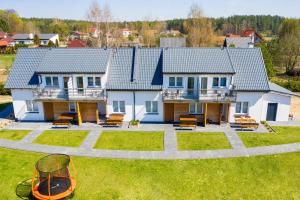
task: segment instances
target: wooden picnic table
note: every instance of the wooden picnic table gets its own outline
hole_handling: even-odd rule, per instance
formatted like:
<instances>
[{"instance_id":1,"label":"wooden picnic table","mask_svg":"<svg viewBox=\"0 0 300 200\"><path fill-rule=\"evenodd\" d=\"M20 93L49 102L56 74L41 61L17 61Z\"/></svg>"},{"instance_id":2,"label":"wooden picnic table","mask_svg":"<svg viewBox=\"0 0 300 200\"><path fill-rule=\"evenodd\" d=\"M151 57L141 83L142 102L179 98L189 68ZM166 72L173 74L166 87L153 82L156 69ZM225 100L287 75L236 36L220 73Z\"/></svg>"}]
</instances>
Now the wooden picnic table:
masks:
<instances>
[{"instance_id":1,"label":"wooden picnic table","mask_svg":"<svg viewBox=\"0 0 300 200\"><path fill-rule=\"evenodd\" d=\"M65 113L61 114L58 118L58 119L65 120L72 120L70 121L74 120L74 119L76 115L75 113Z\"/></svg>"},{"instance_id":2,"label":"wooden picnic table","mask_svg":"<svg viewBox=\"0 0 300 200\"><path fill-rule=\"evenodd\" d=\"M66 126L70 127L71 125L71 121L67 119L60 119L53 121L52 125L53 124L55 126Z\"/></svg>"},{"instance_id":3,"label":"wooden picnic table","mask_svg":"<svg viewBox=\"0 0 300 200\"><path fill-rule=\"evenodd\" d=\"M197 124L197 120L196 116L188 115L182 115L181 117L180 115L179 122L180 120L179 127L192 127L196 128Z\"/></svg>"},{"instance_id":4,"label":"wooden picnic table","mask_svg":"<svg viewBox=\"0 0 300 200\"><path fill-rule=\"evenodd\" d=\"M105 125L122 125L123 123L124 115L122 114L110 114L109 116L105 121Z\"/></svg>"}]
</instances>

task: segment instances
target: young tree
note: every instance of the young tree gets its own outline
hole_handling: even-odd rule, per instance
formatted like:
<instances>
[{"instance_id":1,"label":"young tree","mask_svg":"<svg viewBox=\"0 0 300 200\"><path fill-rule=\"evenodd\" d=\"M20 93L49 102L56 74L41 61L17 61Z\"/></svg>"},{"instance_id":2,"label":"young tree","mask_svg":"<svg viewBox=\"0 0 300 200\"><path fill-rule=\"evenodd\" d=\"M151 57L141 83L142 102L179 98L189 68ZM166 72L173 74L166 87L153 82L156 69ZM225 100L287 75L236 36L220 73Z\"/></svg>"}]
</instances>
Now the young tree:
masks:
<instances>
[{"instance_id":1,"label":"young tree","mask_svg":"<svg viewBox=\"0 0 300 200\"><path fill-rule=\"evenodd\" d=\"M200 47L213 46L215 38L211 20L205 17L201 9L198 5L195 4L191 6L190 14L189 12L188 19L184 22L184 26L185 30L188 34L187 41L189 45L189 46L196 47Z\"/></svg>"},{"instance_id":2,"label":"young tree","mask_svg":"<svg viewBox=\"0 0 300 200\"><path fill-rule=\"evenodd\" d=\"M59 47L59 43L57 39L55 41L55 46L58 47Z\"/></svg>"},{"instance_id":3,"label":"young tree","mask_svg":"<svg viewBox=\"0 0 300 200\"><path fill-rule=\"evenodd\" d=\"M50 39L47 46L50 47L55 47L55 45Z\"/></svg>"},{"instance_id":4,"label":"young tree","mask_svg":"<svg viewBox=\"0 0 300 200\"><path fill-rule=\"evenodd\" d=\"M34 37L33 41L34 39L34 44L36 45L40 45L40 39L38 35L36 34L35 33Z\"/></svg>"},{"instance_id":5,"label":"young tree","mask_svg":"<svg viewBox=\"0 0 300 200\"><path fill-rule=\"evenodd\" d=\"M298 64L299 66L300 48L300 20L298 19L286 19L282 24L279 33L278 39L274 40L271 44L271 51L274 62L278 67L284 67L287 74L294 74L295 69Z\"/></svg>"},{"instance_id":6,"label":"young tree","mask_svg":"<svg viewBox=\"0 0 300 200\"><path fill-rule=\"evenodd\" d=\"M271 53L270 54L268 43L261 43L254 46L261 48L261 50L262 52L265 65L268 76L269 77L273 77L275 74L273 66L273 63Z\"/></svg>"},{"instance_id":7,"label":"young tree","mask_svg":"<svg viewBox=\"0 0 300 200\"><path fill-rule=\"evenodd\" d=\"M102 19L102 11L100 7L100 6L97 1L93 1L90 6L87 12L87 18L89 21L94 23L97 30L99 31L100 29ZM101 44L101 34L98 34L97 42L97 46L100 46Z\"/></svg>"}]
</instances>

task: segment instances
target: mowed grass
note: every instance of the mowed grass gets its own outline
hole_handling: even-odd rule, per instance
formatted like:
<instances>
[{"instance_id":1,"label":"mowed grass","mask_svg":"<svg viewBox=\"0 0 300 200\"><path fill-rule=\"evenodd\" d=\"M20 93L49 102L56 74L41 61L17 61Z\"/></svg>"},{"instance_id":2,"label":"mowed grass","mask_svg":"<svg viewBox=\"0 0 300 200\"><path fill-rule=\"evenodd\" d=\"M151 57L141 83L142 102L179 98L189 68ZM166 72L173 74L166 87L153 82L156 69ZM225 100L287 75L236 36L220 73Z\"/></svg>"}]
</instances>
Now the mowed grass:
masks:
<instances>
[{"instance_id":1,"label":"mowed grass","mask_svg":"<svg viewBox=\"0 0 300 200\"><path fill-rule=\"evenodd\" d=\"M246 146L247 147L253 147L262 146L275 145L293 143L300 142L300 127L271 127L277 132L275 133L251 133L239 132L238 134L241 139Z\"/></svg>"},{"instance_id":2,"label":"mowed grass","mask_svg":"<svg viewBox=\"0 0 300 200\"><path fill-rule=\"evenodd\" d=\"M176 200L183 199L193 200L206 199L276 199L300 199L300 192L299 188L300 176L300 153L286 154L252 157L222 159L194 160L139 160L109 159L73 157L74 164L77 172L77 183L75 195L73 199L78 200L86 199L91 200L97 199L106 200L116 199L129 200L142 199L167 200L172 199ZM36 161L44 155L42 154L4 149L0 149L0 199L6 199L13 200L18 198L15 195L15 189L18 183L26 179L31 178Z\"/></svg>"},{"instance_id":3,"label":"mowed grass","mask_svg":"<svg viewBox=\"0 0 300 200\"><path fill-rule=\"evenodd\" d=\"M103 131L97 141L94 147L94 148L99 149L122 150L134 150L139 151L137 150L154 151L162 151L164 148L164 136L163 132L152 132L130 131Z\"/></svg>"},{"instance_id":4,"label":"mowed grass","mask_svg":"<svg viewBox=\"0 0 300 200\"><path fill-rule=\"evenodd\" d=\"M181 150L206 150L223 149L227 149L231 148L231 146L224 133L220 132L177 132L177 141L178 149Z\"/></svg>"},{"instance_id":5,"label":"mowed grass","mask_svg":"<svg viewBox=\"0 0 300 200\"><path fill-rule=\"evenodd\" d=\"M30 130L0 130L0 139L16 140L20 140L22 139L32 131Z\"/></svg>"},{"instance_id":6,"label":"mowed grass","mask_svg":"<svg viewBox=\"0 0 300 200\"><path fill-rule=\"evenodd\" d=\"M0 54L0 69L3 68L1 69L5 69L5 67L10 67L12 64L15 58L15 55L11 54Z\"/></svg>"},{"instance_id":7,"label":"mowed grass","mask_svg":"<svg viewBox=\"0 0 300 200\"><path fill-rule=\"evenodd\" d=\"M78 147L79 147L86 137L88 135L89 131L83 131L65 130L49 130L45 131L39 136L35 139L33 143L50 145L59 146Z\"/></svg>"}]
</instances>

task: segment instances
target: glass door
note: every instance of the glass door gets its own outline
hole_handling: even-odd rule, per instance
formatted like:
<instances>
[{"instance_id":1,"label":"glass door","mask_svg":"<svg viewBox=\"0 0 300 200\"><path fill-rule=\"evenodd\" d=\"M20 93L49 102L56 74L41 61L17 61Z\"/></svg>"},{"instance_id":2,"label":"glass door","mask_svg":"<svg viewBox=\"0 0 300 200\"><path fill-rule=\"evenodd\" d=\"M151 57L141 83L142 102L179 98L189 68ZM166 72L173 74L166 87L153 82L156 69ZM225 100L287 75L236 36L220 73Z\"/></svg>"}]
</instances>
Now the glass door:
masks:
<instances>
[{"instance_id":1,"label":"glass door","mask_svg":"<svg viewBox=\"0 0 300 200\"><path fill-rule=\"evenodd\" d=\"M194 95L195 87L195 78L193 77L188 77L187 92L187 93L189 96L193 96Z\"/></svg>"},{"instance_id":2,"label":"glass door","mask_svg":"<svg viewBox=\"0 0 300 200\"><path fill-rule=\"evenodd\" d=\"M202 77L201 80L201 94L207 94L207 89L208 83L207 85L208 79L207 77Z\"/></svg>"},{"instance_id":3,"label":"glass door","mask_svg":"<svg viewBox=\"0 0 300 200\"><path fill-rule=\"evenodd\" d=\"M82 92L83 94L83 87L84 89L83 84L83 77L76 77L77 88L77 92L81 94Z\"/></svg>"}]
</instances>

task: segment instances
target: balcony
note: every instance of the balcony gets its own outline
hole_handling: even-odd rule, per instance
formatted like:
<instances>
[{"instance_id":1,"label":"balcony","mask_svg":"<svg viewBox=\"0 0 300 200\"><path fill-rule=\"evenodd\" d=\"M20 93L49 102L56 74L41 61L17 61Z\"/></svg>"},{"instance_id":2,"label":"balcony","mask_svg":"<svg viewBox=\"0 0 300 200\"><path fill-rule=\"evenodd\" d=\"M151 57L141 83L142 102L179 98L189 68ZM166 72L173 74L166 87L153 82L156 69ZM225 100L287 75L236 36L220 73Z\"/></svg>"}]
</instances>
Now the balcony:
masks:
<instances>
[{"instance_id":1,"label":"balcony","mask_svg":"<svg viewBox=\"0 0 300 200\"><path fill-rule=\"evenodd\" d=\"M216 89L196 90L179 90L181 89L175 90L171 90L167 89L163 91L163 100L172 102L177 101L189 101L210 102L221 102L219 103L226 102L235 102L236 100L236 92L234 89L222 88L216 88Z\"/></svg>"},{"instance_id":2,"label":"balcony","mask_svg":"<svg viewBox=\"0 0 300 200\"><path fill-rule=\"evenodd\" d=\"M40 88L32 92L35 100L71 100L69 101L76 100L104 100L106 99L106 95L105 90L98 88L75 88L69 89L49 88L44 88L42 89Z\"/></svg>"}]
</instances>

